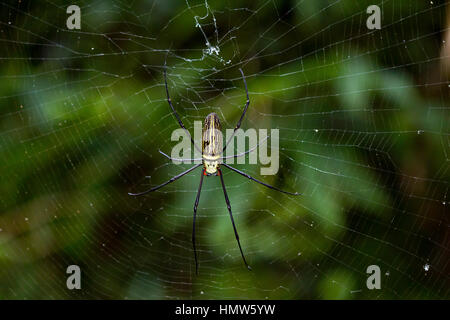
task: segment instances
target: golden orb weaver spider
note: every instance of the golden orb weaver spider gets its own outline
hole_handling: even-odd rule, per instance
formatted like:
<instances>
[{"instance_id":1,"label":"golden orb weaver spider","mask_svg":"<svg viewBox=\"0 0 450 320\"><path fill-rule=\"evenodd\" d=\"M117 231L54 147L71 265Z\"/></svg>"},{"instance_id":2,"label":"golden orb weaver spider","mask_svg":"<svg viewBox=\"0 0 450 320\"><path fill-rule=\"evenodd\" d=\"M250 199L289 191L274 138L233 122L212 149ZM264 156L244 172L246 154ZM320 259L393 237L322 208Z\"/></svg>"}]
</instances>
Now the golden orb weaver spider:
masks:
<instances>
[{"instance_id":1,"label":"golden orb weaver spider","mask_svg":"<svg viewBox=\"0 0 450 320\"><path fill-rule=\"evenodd\" d=\"M219 118L217 114L211 113L205 118L202 136L202 151L198 148L188 130L187 130L178 114L174 108L170 97L167 82L166 69L164 69L164 76L167 99L169 105L181 128L185 130L195 148L202 154L202 159L176 159L172 158L161 151L158 151L170 160L185 161L202 160L202 162L175 176L169 180L159 185L145 191L138 193L127 193L132 196L140 196L157 190L173 182L199 167L203 165L200 181L194 206L192 240L196 269L196 274L198 274L198 264L195 239L195 224L198 205L204 176L219 176L235 235L243 261L247 268L251 270L250 266L247 263L240 244L239 237L235 224L220 165L222 165L231 170L251 180L274 190L291 195L300 195L300 193L293 193L282 190L258 180L243 172L220 161L227 158L222 156L227 146L232 139L239 128L248 108L250 101L245 77L242 69L239 69L242 75L247 98L243 112L230 138L220 152L221 141L219 143L219 131L221 134L221 127ZM252 151L253 148L243 153L230 157L239 157Z\"/></svg>"}]
</instances>

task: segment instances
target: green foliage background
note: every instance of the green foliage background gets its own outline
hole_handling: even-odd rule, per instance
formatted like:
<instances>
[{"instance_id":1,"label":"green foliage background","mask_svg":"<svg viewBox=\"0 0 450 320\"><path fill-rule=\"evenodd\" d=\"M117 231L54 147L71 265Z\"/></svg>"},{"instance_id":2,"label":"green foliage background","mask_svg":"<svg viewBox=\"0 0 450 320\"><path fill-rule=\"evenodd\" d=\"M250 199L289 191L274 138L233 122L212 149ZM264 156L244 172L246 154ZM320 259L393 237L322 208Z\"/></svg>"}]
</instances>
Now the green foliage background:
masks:
<instances>
[{"instance_id":1,"label":"green foliage background","mask_svg":"<svg viewBox=\"0 0 450 320\"><path fill-rule=\"evenodd\" d=\"M449 186L449 87L445 37L447 4L443 1L319 1L208 1L209 13L203 1L77 1L82 13L82 30L69 32L65 26L67 1L38 2L16 1L1 3L0 44L0 299L190 299L241 298L270 299L360 299L449 298L448 190ZM167 180L183 168L169 164L158 152L158 148L167 151L173 146L169 135L178 126L165 101L162 72L166 56L173 100L186 125L192 130L194 120L201 121L210 112L218 113L227 127L232 127L241 114L244 94L238 68L244 68L252 100L244 128L281 128L281 169L277 177L263 177L264 181L305 194L299 198L280 195L227 173L225 177L243 247L254 271L244 269L233 235L218 179L206 179L199 212L197 245L200 249L200 274L195 276L191 245L192 209L200 173L193 173L165 190L141 199L126 194ZM82 291L69 291L66 287L66 267L74 263L82 268ZM367 265L378 264L382 271L382 290L372 292L365 287ZM229 64L205 52L205 39L193 18L206 16L198 21L213 46L217 44L212 14L216 19L221 55ZM377 3L382 9L382 30L371 31L366 28L367 7ZM258 177L258 166L239 165L240 169Z\"/></svg>"}]
</instances>

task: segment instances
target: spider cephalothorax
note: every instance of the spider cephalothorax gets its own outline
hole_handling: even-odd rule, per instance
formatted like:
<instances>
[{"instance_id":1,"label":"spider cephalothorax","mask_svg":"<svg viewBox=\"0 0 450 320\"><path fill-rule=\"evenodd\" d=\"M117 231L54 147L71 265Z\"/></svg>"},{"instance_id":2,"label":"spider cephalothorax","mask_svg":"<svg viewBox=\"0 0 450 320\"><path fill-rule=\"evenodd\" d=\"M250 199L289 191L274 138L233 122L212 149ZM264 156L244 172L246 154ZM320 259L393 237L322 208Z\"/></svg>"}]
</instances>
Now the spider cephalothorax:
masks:
<instances>
[{"instance_id":1,"label":"spider cephalothorax","mask_svg":"<svg viewBox=\"0 0 450 320\"><path fill-rule=\"evenodd\" d=\"M243 112L236 126L232 135L222 149L222 134L220 122L218 115L214 113L209 114L205 119L202 135L202 149L198 148L172 104L167 85L166 70L164 70L165 87L167 96L168 103L181 128L185 130L195 148L202 153L202 163L198 164L179 174L162 184L145 191L138 193L129 193L129 195L138 196L153 192L178 179L197 168L203 164L203 168L195 202L194 207L193 226L192 239L196 269L196 273L198 273L198 264L195 237L195 223L197 210L204 176L209 176L214 175L220 177L221 183L236 239L238 244L243 261L249 270L251 269L247 263L240 244L239 238L232 214L230 202L226 190L222 172L220 166L222 165L231 170L249 179L276 191L292 195L300 195L297 192L293 193L282 190L258 180L245 173L226 164L222 160L230 157L222 156L228 144L234 136L235 132L239 129L250 102L246 81L243 71L239 69L242 75L245 87L247 99ZM160 151L163 155L172 160L181 161L191 161L199 159L173 159ZM249 150L245 152L231 157L239 157L248 153L253 150Z\"/></svg>"}]
</instances>

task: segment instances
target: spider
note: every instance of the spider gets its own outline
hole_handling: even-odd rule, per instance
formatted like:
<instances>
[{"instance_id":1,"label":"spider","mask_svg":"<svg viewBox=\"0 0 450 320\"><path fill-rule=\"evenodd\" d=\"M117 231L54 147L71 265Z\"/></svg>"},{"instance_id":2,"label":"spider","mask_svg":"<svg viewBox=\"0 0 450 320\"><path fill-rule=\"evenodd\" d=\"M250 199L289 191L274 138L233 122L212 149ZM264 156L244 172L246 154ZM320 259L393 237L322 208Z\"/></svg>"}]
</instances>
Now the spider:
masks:
<instances>
[{"instance_id":1,"label":"spider","mask_svg":"<svg viewBox=\"0 0 450 320\"><path fill-rule=\"evenodd\" d=\"M252 270L248 264L243 253L234 220L229 199L226 189L221 168L222 165L227 168L249 179L273 190L291 195L300 195L300 193L293 193L282 190L258 180L243 172L221 161L221 160L232 157L239 157L251 152L254 148L240 154L231 156L223 157L222 155L230 141L232 140L236 132L240 127L243 119L247 111L250 101L245 77L242 69L239 69L242 75L247 98L243 112L231 136L221 152L221 127L219 118L216 113L211 113L205 118L202 133L202 151L198 148L189 132L184 125L180 117L173 106L169 93L167 82L166 70L164 68L164 73L165 87L168 103L181 128L185 130L193 145L202 155L202 159L175 159L160 151L167 159L179 161L186 161L201 160L202 162L175 176L169 180L159 185L142 192L136 193L127 193L132 196L140 196L157 190L175 181L199 167L203 166L198 189L193 210L194 212L193 218L192 241L196 270L196 274L198 274L198 265L195 236L195 226L197 210L204 176L219 176L220 178L224 195L234 232L243 261L248 270Z\"/></svg>"}]
</instances>

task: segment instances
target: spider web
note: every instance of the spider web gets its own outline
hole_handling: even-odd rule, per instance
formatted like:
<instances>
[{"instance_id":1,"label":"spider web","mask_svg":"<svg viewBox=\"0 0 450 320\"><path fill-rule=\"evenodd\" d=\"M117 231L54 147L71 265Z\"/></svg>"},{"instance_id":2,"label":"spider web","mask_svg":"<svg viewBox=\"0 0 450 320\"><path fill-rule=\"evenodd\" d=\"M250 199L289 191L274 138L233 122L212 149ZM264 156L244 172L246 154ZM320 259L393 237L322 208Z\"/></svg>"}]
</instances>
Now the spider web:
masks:
<instances>
[{"instance_id":1,"label":"spider web","mask_svg":"<svg viewBox=\"0 0 450 320\"><path fill-rule=\"evenodd\" d=\"M0 24L1 58L1 140L0 298L81 298L193 299L242 298L275 299L319 298L450 298L448 227L450 142L449 135L448 24L445 1L333 1L113 1L77 2L81 9L82 30L67 30L67 3L56 1L2 3ZM251 175L281 188L303 193L299 198L277 193L224 169L224 177L244 252L253 272L244 267L234 235L218 177L205 177L197 217L197 246L200 268L196 277L191 239L193 206L200 177L200 169L158 191L139 198L126 195L162 183L190 166L170 164L157 150L169 153L174 144L170 134L179 127L165 100L163 73L166 64L172 102L192 134L195 121L202 121L208 113L217 112L225 129L234 127L244 107L245 93L239 67L245 72L251 103L241 128L280 129L280 170L276 176L259 176L259 165L234 165ZM69 291L65 286L66 268L73 263L82 269L82 291ZM368 30L366 8L374 3L382 9L382 30ZM377 264L381 271L381 290L368 290L366 268Z\"/></svg>"}]
</instances>

